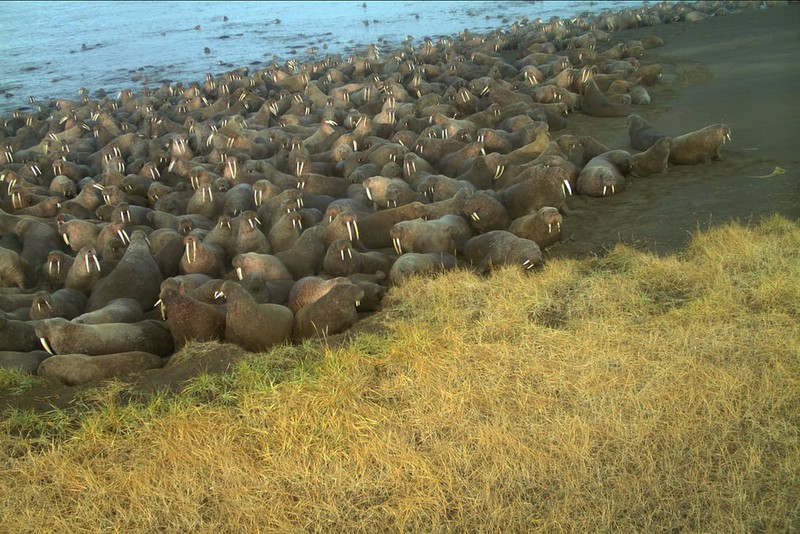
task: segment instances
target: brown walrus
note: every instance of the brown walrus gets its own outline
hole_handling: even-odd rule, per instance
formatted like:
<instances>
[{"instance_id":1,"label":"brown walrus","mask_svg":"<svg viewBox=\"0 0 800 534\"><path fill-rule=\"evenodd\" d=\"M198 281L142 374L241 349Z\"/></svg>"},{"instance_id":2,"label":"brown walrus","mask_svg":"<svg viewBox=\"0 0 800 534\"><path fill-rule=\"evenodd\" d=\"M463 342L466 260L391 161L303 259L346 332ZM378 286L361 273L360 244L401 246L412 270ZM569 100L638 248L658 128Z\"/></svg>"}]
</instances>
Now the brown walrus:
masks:
<instances>
[{"instance_id":1,"label":"brown walrus","mask_svg":"<svg viewBox=\"0 0 800 534\"><path fill-rule=\"evenodd\" d=\"M670 149L669 163L684 165L694 165L708 161L721 159L720 150L722 144L731 139L730 135L731 131L727 125L721 124L716 124L673 138Z\"/></svg>"},{"instance_id":2,"label":"brown walrus","mask_svg":"<svg viewBox=\"0 0 800 534\"><path fill-rule=\"evenodd\" d=\"M668 137L662 137L646 151L632 156L632 165L631 172L636 176L645 176L654 174L667 172L668 162L672 140Z\"/></svg>"},{"instance_id":3,"label":"brown walrus","mask_svg":"<svg viewBox=\"0 0 800 534\"><path fill-rule=\"evenodd\" d=\"M277 304L256 302L252 296L235 281L230 280L223 282L220 292L225 298L227 302L225 325L225 341L235 344L246 350L255 352L264 350L287 341L291 338L294 319L294 315L290 309L285 306Z\"/></svg>"},{"instance_id":4,"label":"brown walrus","mask_svg":"<svg viewBox=\"0 0 800 534\"><path fill-rule=\"evenodd\" d=\"M636 150L644 151L650 148L659 139L666 136L657 131L643 119L637 115L629 115L627 119L628 127L628 132L632 148Z\"/></svg>"},{"instance_id":5,"label":"brown walrus","mask_svg":"<svg viewBox=\"0 0 800 534\"><path fill-rule=\"evenodd\" d=\"M630 109L627 105L616 103L612 103L606 95L601 92L594 80L590 79L587 83L581 103L581 109L585 114L596 117L608 118L613 117L624 117L630 115Z\"/></svg>"},{"instance_id":6,"label":"brown walrus","mask_svg":"<svg viewBox=\"0 0 800 534\"><path fill-rule=\"evenodd\" d=\"M62 318L46 319L35 326L35 332L45 350L53 354L76 354L99 355L142 350L160 356L169 356L174 350L173 339L165 324L154 320L147 320L136 323L108 323L96 325L74 323Z\"/></svg>"},{"instance_id":7,"label":"brown walrus","mask_svg":"<svg viewBox=\"0 0 800 534\"><path fill-rule=\"evenodd\" d=\"M472 238L466 243L464 250L464 257L479 274L486 274L494 268L504 265L517 265L529 270L541 265L543 261L540 247L534 241L519 237L505 230L492 231Z\"/></svg>"},{"instance_id":8,"label":"brown walrus","mask_svg":"<svg viewBox=\"0 0 800 534\"><path fill-rule=\"evenodd\" d=\"M292 335L295 341L316 337L324 337L340 333L351 327L358 319L357 307L364 295L364 291L360 286L350 283L335 284L326 294L315 301L299 309L295 315Z\"/></svg>"},{"instance_id":9,"label":"brown walrus","mask_svg":"<svg viewBox=\"0 0 800 534\"><path fill-rule=\"evenodd\" d=\"M602 197L621 192L626 187L626 181L623 172L628 172L631 167L632 156L625 151L613 150L592 158L581 171L576 184L577 192L584 195Z\"/></svg>"}]
</instances>

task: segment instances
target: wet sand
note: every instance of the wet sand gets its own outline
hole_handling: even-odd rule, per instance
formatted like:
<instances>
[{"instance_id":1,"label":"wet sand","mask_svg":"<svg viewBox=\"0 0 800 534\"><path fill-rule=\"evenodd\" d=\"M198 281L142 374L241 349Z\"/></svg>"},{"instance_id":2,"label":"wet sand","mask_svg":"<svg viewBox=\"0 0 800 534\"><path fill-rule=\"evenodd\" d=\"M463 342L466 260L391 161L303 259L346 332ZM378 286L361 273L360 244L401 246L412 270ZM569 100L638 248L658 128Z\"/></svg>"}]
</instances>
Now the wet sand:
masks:
<instances>
[{"instance_id":1,"label":"wet sand","mask_svg":"<svg viewBox=\"0 0 800 534\"><path fill-rule=\"evenodd\" d=\"M666 45L648 50L639 60L642 65L658 63L664 68L661 81L648 89L653 99L649 106L632 106L633 110L664 135L677 136L716 123L725 123L732 128L732 141L722 147L722 160L695 166L672 166L667 174L631 179L624 193L601 199L578 196L570 198L571 213L564 218L565 241L549 249L549 257L582 257L599 253L622 240L664 255L684 247L694 231L733 220L753 224L766 215L780 214L794 220L800 219L800 152L796 148L800 120L800 104L796 93L800 82L800 4L784 4L772 9L749 10L693 23L684 22L612 33L612 44L651 35L660 36ZM611 148L635 151L630 146L625 118L595 119L577 113L569 116L568 134L591 135ZM787 171L783 175L767 177L777 166Z\"/></svg>"}]
</instances>

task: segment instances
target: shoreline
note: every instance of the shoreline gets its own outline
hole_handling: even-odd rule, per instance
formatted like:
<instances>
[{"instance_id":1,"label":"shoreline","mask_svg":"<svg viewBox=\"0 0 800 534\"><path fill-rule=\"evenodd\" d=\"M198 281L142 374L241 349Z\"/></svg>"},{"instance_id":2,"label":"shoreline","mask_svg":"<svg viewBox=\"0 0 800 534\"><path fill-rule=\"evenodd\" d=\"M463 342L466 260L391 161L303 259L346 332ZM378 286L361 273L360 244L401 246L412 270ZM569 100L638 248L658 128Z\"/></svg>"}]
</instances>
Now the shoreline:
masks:
<instances>
[{"instance_id":1,"label":"shoreline","mask_svg":"<svg viewBox=\"0 0 800 534\"><path fill-rule=\"evenodd\" d=\"M694 231L734 220L749 224L776 213L793 220L800 219L800 158L793 146L796 127L800 122L800 110L791 91L800 81L800 63L789 44L800 37L800 5L783 5L768 9L743 11L700 21L625 30L612 34L612 43L652 34L664 39L664 47L650 49L641 59L642 64L659 63L664 67L663 79L651 88L652 102L649 106L634 106L634 111L664 135L678 135L720 122L732 127L732 141L722 146L722 160L694 166L672 166L667 174L636 178L622 195L611 197L600 203L578 196L572 198L573 213L566 217L564 225L575 224L574 241L565 241L549 251L553 257L591 256L611 247L617 241L629 242L663 255L683 248ZM595 129L591 120L580 126L611 148L631 150L624 119L606 119ZM787 170L785 174L767 177L777 167Z\"/></svg>"}]
</instances>

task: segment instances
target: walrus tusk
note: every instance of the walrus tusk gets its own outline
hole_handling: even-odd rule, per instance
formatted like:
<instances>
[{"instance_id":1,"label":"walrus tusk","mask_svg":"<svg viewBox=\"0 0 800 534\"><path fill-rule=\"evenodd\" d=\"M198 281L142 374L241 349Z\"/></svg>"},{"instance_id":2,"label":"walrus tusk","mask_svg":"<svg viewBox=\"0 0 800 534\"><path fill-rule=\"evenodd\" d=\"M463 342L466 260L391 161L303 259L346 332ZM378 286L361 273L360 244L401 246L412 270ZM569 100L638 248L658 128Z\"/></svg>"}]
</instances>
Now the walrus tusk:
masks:
<instances>
[{"instance_id":1,"label":"walrus tusk","mask_svg":"<svg viewBox=\"0 0 800 534\"><path fill-rule=\"evenodd\" d=\"M49 354L54 355L56 354L53 350L49 345L47 341L44 337L40 337L39 340L43 347Z\"/></svg>"},{"instance_id":2,"label":"walrus tusk","mask_svg":"<svg viewBox=\"0 0 800 534\"><path fill-rule=\"evenodd\" d=\"M241 267L237 267L236 270L236 274L238 279L241 280L243 279L243 270Z\"/></svg>"},{"instance_id":3,"label":"walrus tusk","mask_svg":"<svg viewBox=\"0 0 800 534\"><path fill-rule=\"evenodd\" d=\"M548 223L548 234L551 233L552 233L552 223Z\"/></svg>"},{"instance_id":4,"label":"walrus tusk","mask_svg":"<svg viewBox=\"0 0 800 534\"><path fill-rule=\"evenodd\" d=\"M499 165L496 170L495 174L494 179L495 180L499 179L502 174L503 174L505 167L504 165Z\"/></svg>"},{"instance_id":5,"label":"walrus tusk","mask_svg":"<svg viewBox=\"0 0 800 534\"><path fill-rule=\"evenodd\" d=\"M62 235L63 240L67 246L70 246L70 243L68 235L66 233Z\"/></svg>"},{"instance_id":6,"label":"walrus tusk","mask_svg":"<svg viewBox=\"0 0 800 534\"><path fill-rule=\"evenodd\" d=\"M98 258L97 257L95 254L92 254L92 258L99 274L100 270L101 272L101 269Z\"/></svg>"},{"instance_id":7,"label":"walrus tusk","mask_svg":"<svg viewBox=\"0 0 800 534\"><path fill-rule=\"evenodd\" d=\"M122 228L117 233L124 245L125 244L130 244L130 240L129 236L125 230L126 229Z\"/></svg>"},{"instance_id":8,"label":"walrus tusk","mask_svg":"<svg viewBox=\"0 0 800 534\"><path fill-rule=\"evenodd\" d=\"M399 237L393 237L392 240L394 248L398 255L402 255L402 248Z\"/></svg>"},{"instance_id":9,"label":"walrus tusk","mask_svg":"<svg viewBox=\"0 0 800 534\"><path fill-rule=\"evenodd\" d=\"M373 200L371 192L370 187L365 187L366 193L367 198L371 201Z\"/></svg>"},{"instance_id":10,"label":"walrus tusk","mask_svg":"<svg viewBox=\"0 0 800 534\"><path fill-rule=\"evenodd\" d=\"M602 196L606 196L607 186L603 186Z\"/></svg>"},{"instance_id":11,"label":"walrus tusk","mask_svg":"<svg viewBox=\"0 0 800 534\"><path fill-rule=\"evenodd\" d=\"M184 253L187 259L187 263L191 264L192 262L191 256L190 254L189 243L186 243L185 246L185 253Z\"/></svg>"},{"instance_id":12,"label":"walrus tusk","mask_svg":"<svg viewBox=\"0 0 800 534\"><path fill-rule=\"evenodd\" d=\"M340 253L341 261L345 261L344 254L344 250L341 250Z\"/></svg>"},{"instance_id":13,"label":"walrus tusk","mask_svg":"<svg viewBox=\"0 0 800 534\"><path fill-rule=\"evenodd\" d=\"M573 193L570 184L568 180L563 180L563 184L565 191L565 196L571 196Z\"/></svg>"}]
</instances>

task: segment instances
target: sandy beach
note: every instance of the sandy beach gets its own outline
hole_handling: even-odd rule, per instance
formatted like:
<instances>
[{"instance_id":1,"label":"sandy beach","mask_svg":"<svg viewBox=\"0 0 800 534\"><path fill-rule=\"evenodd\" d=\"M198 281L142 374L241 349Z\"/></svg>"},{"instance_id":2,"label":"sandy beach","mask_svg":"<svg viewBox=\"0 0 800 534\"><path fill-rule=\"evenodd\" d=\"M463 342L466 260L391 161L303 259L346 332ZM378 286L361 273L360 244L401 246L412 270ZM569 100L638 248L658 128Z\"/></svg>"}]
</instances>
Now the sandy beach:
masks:
<instances>
[{"instance_id":1,"label":"sandy beach","mask_svg":"<svg viewBox=\"0 0 800 534\"><path fill-rule=\"evenodd\" d=\"M732 128L732 141L722 147L722 161L696 166L673 166L668 174L633 179L625 193L601 200L578 196L569 199L573 212L565 218L565 241L549 251L553 257L592 255L618 241L632 242L659 253L673 252L685 245L693 231L729 221L756 222L762 217L776 212L792 219L800 218L800 161L794 136L800 122L800 109L794 92L800 81L800 59L795 52L800 39L800 6L782 3L775 8L747 10L694 23L683 22L612 33L612 44L655 34L664 40L665 46L648 50L640 60L642 64L661 63L664 76L651 90L652 104L634 107L634 111L665 135L677 136L716 123L725 123ZM610 147L631 150L625 119L596 119L577 114L569 118L569 133L590 134ZM777 167L787 170L785 174L766 177Z\"/></svg>"}]
</instances>

